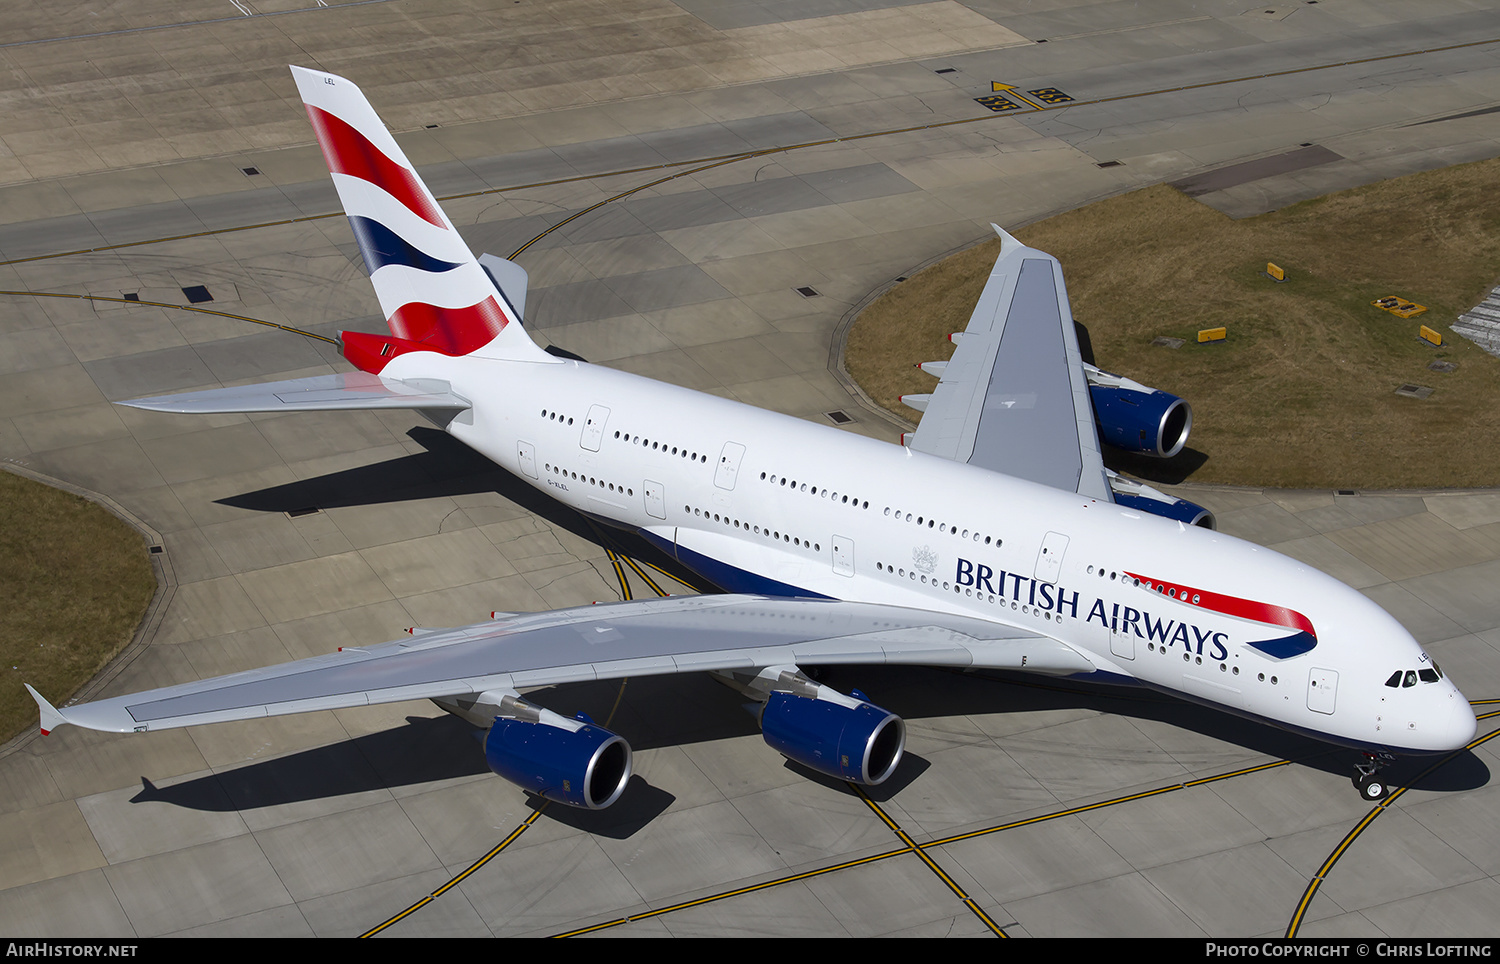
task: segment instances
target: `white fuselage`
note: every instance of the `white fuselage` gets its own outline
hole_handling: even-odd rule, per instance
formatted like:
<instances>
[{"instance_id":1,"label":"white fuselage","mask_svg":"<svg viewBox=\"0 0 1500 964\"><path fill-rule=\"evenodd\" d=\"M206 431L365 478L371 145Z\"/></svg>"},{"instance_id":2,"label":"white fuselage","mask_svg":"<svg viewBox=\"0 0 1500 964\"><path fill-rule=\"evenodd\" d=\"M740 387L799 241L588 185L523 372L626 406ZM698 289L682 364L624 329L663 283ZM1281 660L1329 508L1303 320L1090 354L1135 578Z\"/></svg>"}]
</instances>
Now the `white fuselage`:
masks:
<instances>
[{"instance_id":1,"label":"white fuselage","mask_svg":"<svg viewBox=\"0 0 1500 964\"><path fill-rule=\"evenodd\" d=\"M1473 738L1476 720L1465 698L1446 677L1404 686L1386 685L1396 671L1432 669L1432 661L1397 620L1361 594L1312 567L1241 540L732 401L594 365L506 361L420 352L395 358L381 374L397 378L442 378L474 407L446 425L449 432L526 482L574 509L637 531L725 590L787 595L813 595L969 614L1054 637L1085 653L1107 680L1138 683L1366 750L1428 753L1457 748ZM1288 611L1312 625L1316 644L1282 659L1252 646L1296 634L1287 618L1250 619L1251 615ZM1199 595L1238 602L1212 610L1196 602Z\"/></svg>"}]
</instances>

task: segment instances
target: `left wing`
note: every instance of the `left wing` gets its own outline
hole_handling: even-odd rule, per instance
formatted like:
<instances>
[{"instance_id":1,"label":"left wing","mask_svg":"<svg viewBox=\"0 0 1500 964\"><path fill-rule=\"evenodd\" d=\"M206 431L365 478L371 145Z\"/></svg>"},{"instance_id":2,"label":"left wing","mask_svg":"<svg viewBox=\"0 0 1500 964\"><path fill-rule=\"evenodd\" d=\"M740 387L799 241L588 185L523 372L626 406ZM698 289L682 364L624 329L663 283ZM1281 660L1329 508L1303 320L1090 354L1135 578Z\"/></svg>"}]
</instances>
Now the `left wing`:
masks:
<instances>
[{"instance_id":1,"label":"left wing","mask_svg":"<svg viewBox=\"0 0 1500 964\"><path fill-rule=\"evenodd\" d=\"M1058 640L1029 631L965 616L865 603L742 595L710 595L609 604L534 614L503 614L496 621L463 628L429 632L409 639L339 652L267 668L57 709L31 689L40 707L44 732L63 722L111 732L142 731L415 699L453 697L578 681L713 670L753 670L795 664L911 664L1022 670L1058 675L1092 672L1094 667L1082 654Z\"/></svg>"}]
</instances>

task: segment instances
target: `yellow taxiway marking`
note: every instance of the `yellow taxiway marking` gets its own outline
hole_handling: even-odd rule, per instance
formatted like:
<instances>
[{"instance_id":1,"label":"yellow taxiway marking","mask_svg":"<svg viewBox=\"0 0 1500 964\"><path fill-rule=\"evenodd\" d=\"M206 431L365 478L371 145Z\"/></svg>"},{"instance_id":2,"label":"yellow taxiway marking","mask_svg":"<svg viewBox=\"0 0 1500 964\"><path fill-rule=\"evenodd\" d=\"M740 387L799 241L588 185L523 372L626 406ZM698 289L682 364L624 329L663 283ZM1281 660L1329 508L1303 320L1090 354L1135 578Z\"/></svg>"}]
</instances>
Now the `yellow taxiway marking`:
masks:
<instances>
[{"instance_id":1,"label":"yellow taxiway marking","mask_svg":"<svg viewBox=\"0 0 1500 964\"><path fill-rule=\"evenodd\" d=\"M1115 805L1287 765L1292 761L1281 760L1117 798L943 838L918 845L906 835L878 808L870 805L886 824L901 836L905 845L901 848L678 903L643 913L615 919L553 935L558 938L577 936L665 915L673 912L828 874L916 852L926 860L925 851L977 837ZM989 926L998 931L998 927L964 894L967 906ZM946 882L952 880L938 870Z\"/></svg>"},{"instance_id":2,"label":"yellow taxiway marking","mask_svg":"<svg viewBox=\"0 0 1500 964\"><path fill-rule=\"evenodd\" d=\"M1406 792L1407 786L1394 791L1375 805L1349 832L1334 849L1312 877L1289 922L1285 936L1289 939L1296 937L1312 901L1321 885L1333 868L1357 837L1361 835L1388 806ZM1412 782L1416 783L1460 754L1474 749L1500 734L1498 729L1444 756L1415 777ZM1483 719L1500 715L1500 710L1478 716ZM1487 700L1474 703L1491 703L1495 700Z\"/></svg>"},{"instance_id":3,"label":"yellow taxiway marking","mask_svg":"<svg viewBox=\"0 0 1500 964\"><path fill-rule=\"evenodd\" d=\"M872 799L868 796L863 787L849 782L850 787L881 820L907 845L907 849L917 855L937 877L945 883L954 893L987 928L998 937L1009 937L1004 931L936 862L926 851L925 847L920 846Z\"/></svg>"},{"instance_id":4,"label":"yellow taxiway marking","mask_svg":"<svg viewBox=\"0 0 1500 964\"><path fill-rule=\"evenodd\" d=\"M1034 102L1018 93L1015 86L996 82L992 82L992 91L1003 93L1009 97L1016 99L1038 110L1044 110L1048 109L1044 105Z\"/></svg>"},{"instance_id":5,"label":"yellow taxiway marking","mask_svg":"<svg viewBox=\"0 0 1500 964\"><path fill-rule=\"evenodd\" d=\"M464 880L502 852L539 818L549 803L544 802L542 806L537 809L503 840L490 851L476 861L461 873L433 892L399 913L359 936L361 938L372 937L405 918L443 894L448 890Z\"/></svg>"}]
</instances>

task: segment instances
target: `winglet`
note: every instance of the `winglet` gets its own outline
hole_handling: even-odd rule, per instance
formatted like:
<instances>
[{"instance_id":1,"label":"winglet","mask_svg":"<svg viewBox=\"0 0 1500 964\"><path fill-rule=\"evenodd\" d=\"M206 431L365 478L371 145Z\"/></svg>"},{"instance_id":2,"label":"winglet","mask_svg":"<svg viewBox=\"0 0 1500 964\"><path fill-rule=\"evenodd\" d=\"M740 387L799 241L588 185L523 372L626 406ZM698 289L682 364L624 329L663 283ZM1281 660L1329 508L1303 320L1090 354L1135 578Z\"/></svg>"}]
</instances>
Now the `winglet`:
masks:
<instances>
[{"instance_id":1,"label":"winglet","mask_svg":"<svg viewBox=\"0 0 1500 964\"><path fill-rule=\"evenodd\" d=\"M67 722L66 718L29 684L23 684L38 705L40 713L40 730L43 735L49 735L52 730Z\"/></svg>"},{"instance_id":2,"label":"winglet","mask_svg":"<svg viewBox=\"0 0 1500 964\"><path fill-rule=\"evenodd\" d=\"M990 226L1002 240L1001 257L1020 247L1026 247L1023 243L1000 227L992 222Z\"/></svg>"}]
</instances>

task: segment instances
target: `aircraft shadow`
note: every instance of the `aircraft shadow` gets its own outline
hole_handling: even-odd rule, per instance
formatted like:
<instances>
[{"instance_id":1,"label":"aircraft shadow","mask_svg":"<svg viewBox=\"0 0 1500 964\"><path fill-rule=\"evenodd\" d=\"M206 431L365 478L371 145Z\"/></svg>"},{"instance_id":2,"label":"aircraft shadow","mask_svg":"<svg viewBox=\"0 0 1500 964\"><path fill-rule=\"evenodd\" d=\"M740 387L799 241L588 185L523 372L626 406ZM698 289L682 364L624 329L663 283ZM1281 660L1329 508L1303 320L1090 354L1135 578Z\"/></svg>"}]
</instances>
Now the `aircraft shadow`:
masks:
<instances>
[{"instance_id":1,"label":"aircraft shadow","mask_svg":"<svg viewBox=\"0 0 1500 964\"><path fill-rule=\"evenodd\" d=\"M260 512L297 512L308 509L324 509L385 504L434 498L495 492L559 524L569 522L588 532L581 516L526 485L477 452L438 429L418 426L409 429L407 436L423 447L423 452L219 499L218 504Z\"/></svg>"},{"instance_id":2,"label":"aircraft shadow","mask_svg":"<svg viewBox=\"0 0 1500 964\"><path fill-rule=\"evenodd\" d=\"M1141 479L1149 483L1172 485L1180 484L1186 481L1208 461L1208 455L1191 447L1185 447L1175 456L1169 459L1161 459L1123 451L1107 446L1101 446L1105 466L1115 471Z\"/></svg>"},{"instance_id":3,"label":"aircraft shadow","mask_svg":"<svg viewBox=\"0 0 1500 964\"><path fill-rule=\"evenodd\" d=\"M716 589L632 532L597 523L526 484L458 440L437 429L416 426L406 434L424 448L423 452L220 499L217 503L258 512L286 512L384 504L492 492L552 524L590 542L656 565L703 593Z\"/></svg>"}]
</instances>

